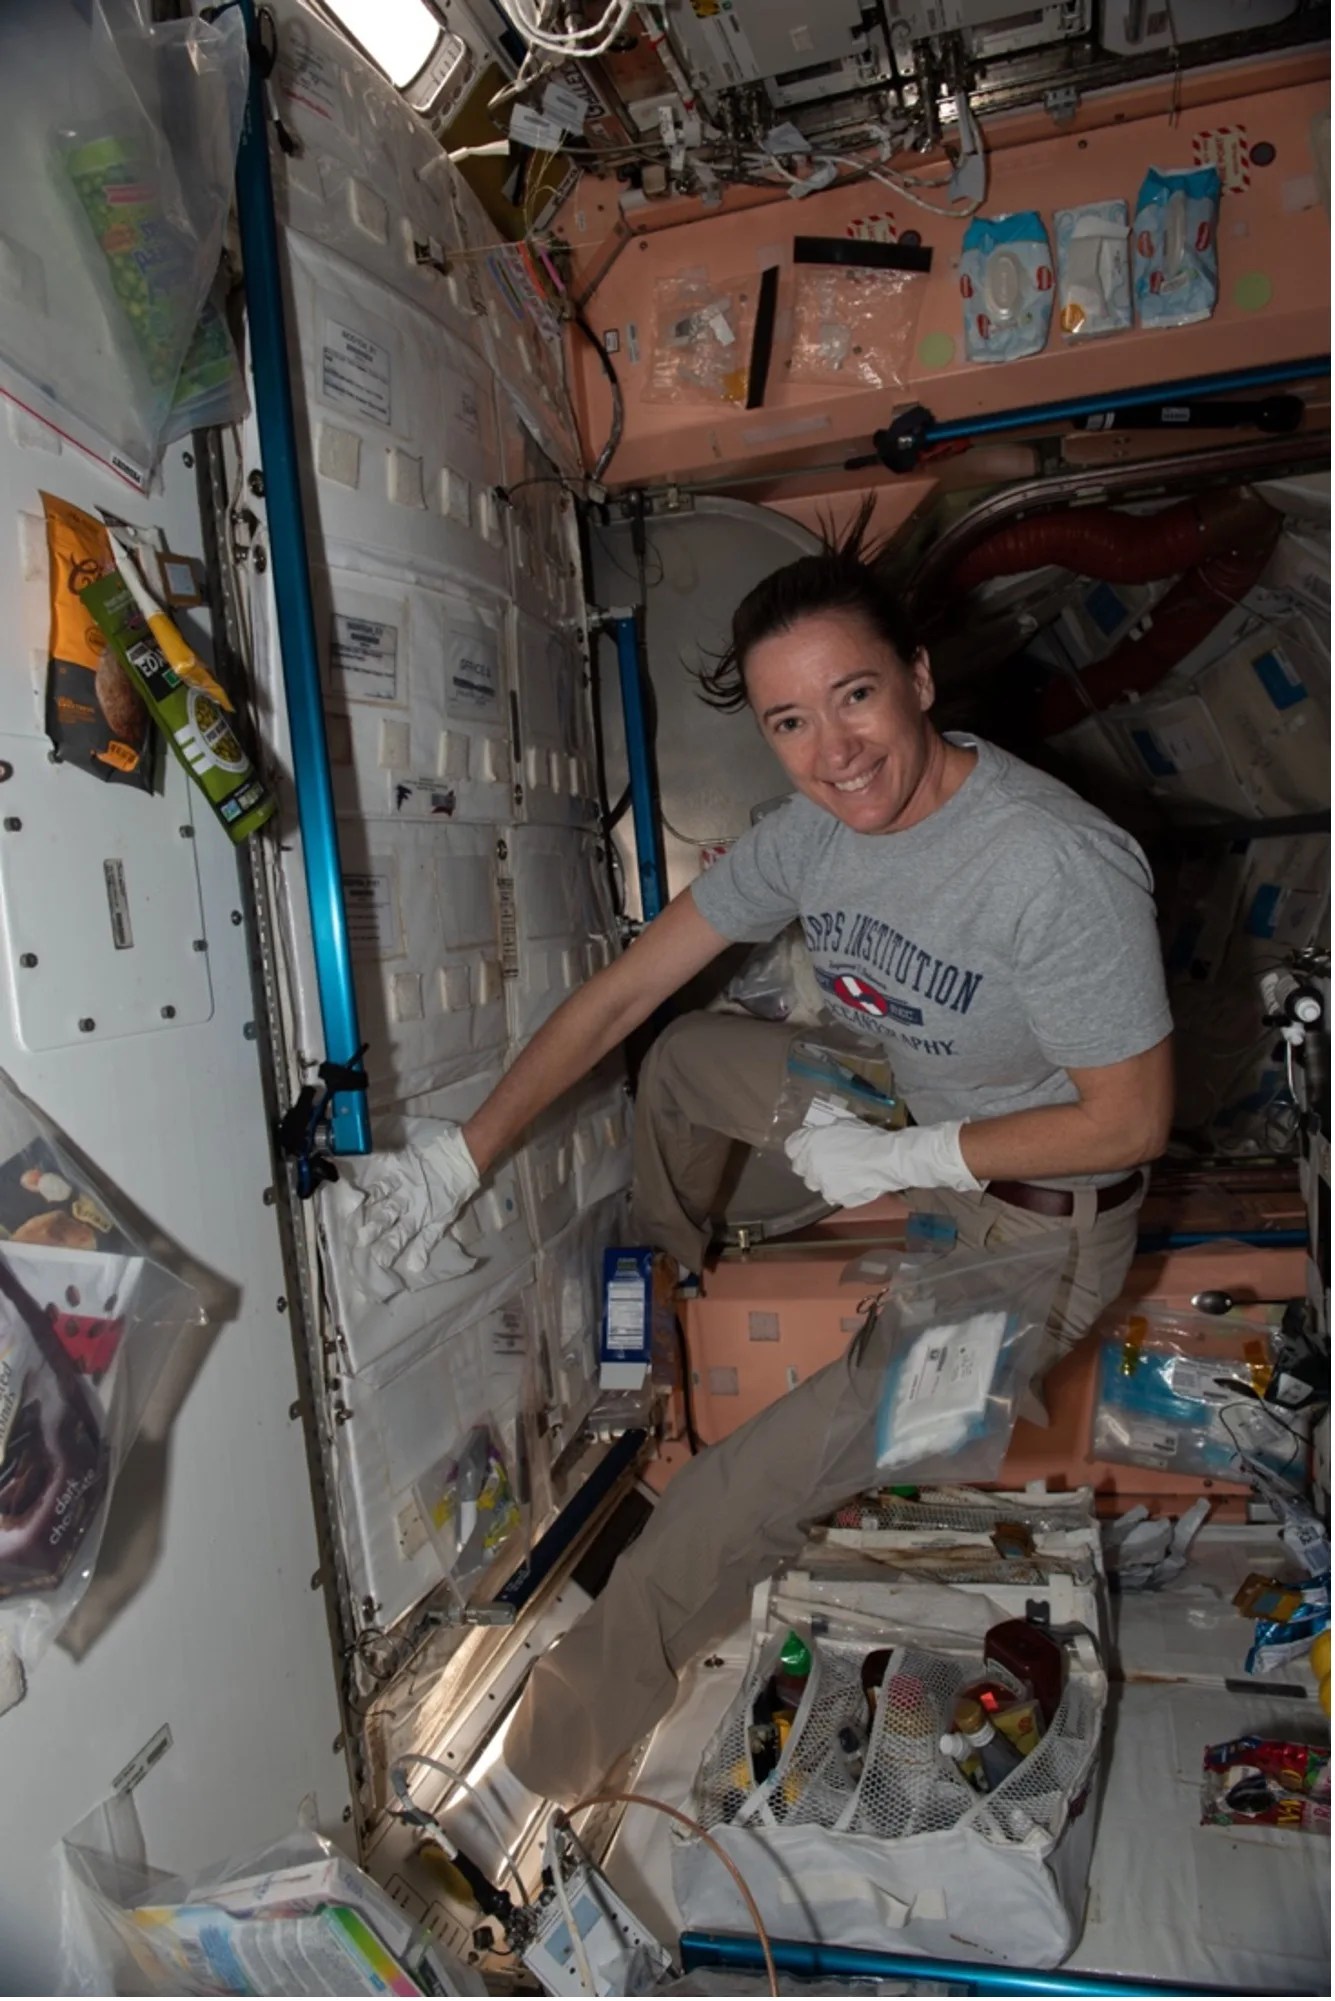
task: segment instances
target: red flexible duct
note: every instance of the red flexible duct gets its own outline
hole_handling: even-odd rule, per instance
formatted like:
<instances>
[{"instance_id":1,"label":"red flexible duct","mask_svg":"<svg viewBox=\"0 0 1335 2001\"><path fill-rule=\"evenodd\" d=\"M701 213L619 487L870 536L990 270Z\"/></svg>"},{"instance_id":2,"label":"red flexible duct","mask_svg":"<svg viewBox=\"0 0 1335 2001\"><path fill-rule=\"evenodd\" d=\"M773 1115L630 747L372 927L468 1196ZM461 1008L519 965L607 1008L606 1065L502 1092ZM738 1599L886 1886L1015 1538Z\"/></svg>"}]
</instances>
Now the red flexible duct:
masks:
<instances>
[{"instance_id":1,"label":"red flexible duct","mask_svg":"<svg viewBox=\"0 0 1335 2001\"><path fill-rule=\"evenodd\" d=\"M969 590L995 577L1020 573L1053 564L1109 582L1144 583L1160 580L1240 545L1246 531L1255 529L1258 510L1265 506L1244 492L1234 491L1207 493L1152 514L1136 516L1109 508L1061 511L1034 517L994 533L963 557L951 580L950 591Z\"/></svg>"},{"instance_id":2,"label":"red flexible duct","mask_svg":"<svg viewBox=\"0 0 1335 2001\"><path fill-rule=\"evenodd\" d=\"M1047 738L1079 722L1092 709L1103 709L1127 695L1147 693L1208 636L1260 579L1283 529L1282 516L1258 500L1250 499L1248 532L1238 539L1240 544L1190 569L1154 608L1147 626L1135 636L1124 639L1111 654L1081 671L1078 685L1068 676L1051 681L1044 692L1038 712L1039 733Z\"/></svg>"}]
</instances>

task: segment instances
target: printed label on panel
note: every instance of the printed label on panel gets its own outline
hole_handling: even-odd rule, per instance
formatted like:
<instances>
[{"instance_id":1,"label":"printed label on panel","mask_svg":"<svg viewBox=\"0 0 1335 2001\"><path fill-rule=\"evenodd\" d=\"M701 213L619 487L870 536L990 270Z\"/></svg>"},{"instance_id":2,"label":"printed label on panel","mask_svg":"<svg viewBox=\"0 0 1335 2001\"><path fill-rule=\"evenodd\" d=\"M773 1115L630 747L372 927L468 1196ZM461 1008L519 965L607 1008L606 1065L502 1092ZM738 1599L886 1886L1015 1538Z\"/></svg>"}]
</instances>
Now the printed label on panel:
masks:
<instances>
[{"instance_id":1,"label":"printed label on panel","mask_svg":"<svg viewBox=\"0 0 1335 2001\"><path fill-rule=\"evenodd\" d=\"M396 870L393 856L372 857L371 865L365 870L344 872L342 878L350 948L355 958L383 960L402 954L403 943L396 893Z\"/></svg>"},{"instance_id":2,"label":"printed label on panel","mask_svg":"<svg viewBox=\"0 0 1335 2001\"><path fill-rule=\"evenodd\" d=\"M320 371L320 394L326 403L349 410L366 421L389 426L392 420L390 351L376 341L330 318L325 318Z\"/></svg>"},{"instance_id":3,"label":"printed label on panel","mask_svg":"<svg viewBox=\"0 0 1335 2001\"><path fill-rule=\"evenodd\" d=\"M347 699L394 703L399 700L399 627L384 621L334 611L331 618L329 656L332 692L343 694Z\"/></svg>"}]
</instances>

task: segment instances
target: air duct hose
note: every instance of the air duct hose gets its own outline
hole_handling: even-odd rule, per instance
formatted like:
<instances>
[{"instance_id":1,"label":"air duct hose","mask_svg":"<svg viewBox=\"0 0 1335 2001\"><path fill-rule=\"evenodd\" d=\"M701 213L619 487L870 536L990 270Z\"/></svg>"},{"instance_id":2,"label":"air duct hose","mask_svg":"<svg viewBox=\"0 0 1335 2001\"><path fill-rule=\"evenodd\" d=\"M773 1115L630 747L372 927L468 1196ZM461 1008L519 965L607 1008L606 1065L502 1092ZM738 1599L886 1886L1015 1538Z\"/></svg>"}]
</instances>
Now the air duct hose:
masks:
<instances>
[{"instance_id":1,"label":"air duct hose","mask_svg":"<svg viewBox=\"0 0 1335 2001\"><path fill-rule=\"evenodd\" d=\"M1152 514L1133 515L1110 508L1069 510L1039 516L999 530L964 555L951 580L950 592L972 589L991 579L1055 565L1112 583L1146 583L1159 581L1214 556L1243 547L1251 538L1262 516L1274 518L1272 511L1243 488L1207 493Z\"/></svg>"},{"instance_id":2,"label":"air duct hose","mask_svg":"<svg viewBox=\"0 0 1335 2001\"><path fill-rule=\"evenodd\" d=\"M1054 679L1044 691L1038 710L1038 733L1047 738L1079 722L1092 709L1104 709L1128 695L1149 693L1182 660L1199 646L1262 578L1283 528L1282 516L1258 500L1251 500L1248 521L1235 546L1190 568L1155 606L1147 623L1119 643L1109 656L1086 667L1079 676Z\"/></svg>"}]
</instances>

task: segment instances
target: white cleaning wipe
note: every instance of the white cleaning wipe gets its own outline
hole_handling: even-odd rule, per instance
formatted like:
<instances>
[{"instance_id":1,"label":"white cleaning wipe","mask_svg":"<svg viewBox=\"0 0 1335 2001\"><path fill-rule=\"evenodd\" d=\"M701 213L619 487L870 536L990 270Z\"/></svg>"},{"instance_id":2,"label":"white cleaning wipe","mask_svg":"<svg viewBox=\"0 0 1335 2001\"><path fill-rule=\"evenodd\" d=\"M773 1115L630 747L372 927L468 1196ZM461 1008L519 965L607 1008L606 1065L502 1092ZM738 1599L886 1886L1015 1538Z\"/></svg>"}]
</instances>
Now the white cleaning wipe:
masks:
<instances>
[{"instance_id":1,"label":"white cleaning wipe","mask_svg":"<svg viewBox=\"0 0 1335 2001\"><path fill-rule=\"evenodd\" d=\"M1059 326L1065 339L1088 338L1128 329L1133 325L1129 251L1129 214L1125 201L1111 200L1058 211L1055 216Z\"/></svg>"}]
</instances>

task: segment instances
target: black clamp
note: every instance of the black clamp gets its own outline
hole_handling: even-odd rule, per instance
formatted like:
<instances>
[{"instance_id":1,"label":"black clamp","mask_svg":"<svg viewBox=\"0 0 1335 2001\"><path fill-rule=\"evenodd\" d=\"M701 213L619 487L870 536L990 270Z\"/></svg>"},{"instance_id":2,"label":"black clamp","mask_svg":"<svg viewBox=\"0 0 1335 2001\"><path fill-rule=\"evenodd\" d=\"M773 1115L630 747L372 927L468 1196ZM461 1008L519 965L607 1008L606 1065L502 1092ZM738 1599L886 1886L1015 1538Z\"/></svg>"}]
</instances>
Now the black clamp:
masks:
<instances>
[{"instance_id":1,"label":"black clamp","mask_svg":"<svg viewBox=\"0 0 1335 2001\"><path fill-rule=\"evenodd\" d=\"M369 1083L362 1060L370 1044L363 1044L350 1065L324 1061L318 1069L319 1084L306 1084L278 1125L277 1142L281 1154L294 1161L298 1196L303 1200L309 1199L321 1185L338 1179L338 1170L330 1156L318 1150L317 1144L333 1095L338 1092L367 1091Z\"/></svg>"},{"instance_id":2,"label":"black clamp","mask_svg":"<svg viewBox=\"0 0 1335 2001\"><path fill-rule=\"evenodd\" d=\"M935 425L935 417L925 406L915 405L897 415L889 426L874 433L872 441L880 463L895 473L910 473L916 469L929 444L929 434Z\"/></svg>"}]
</instances>

